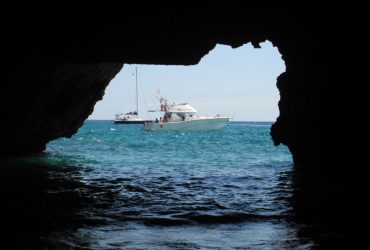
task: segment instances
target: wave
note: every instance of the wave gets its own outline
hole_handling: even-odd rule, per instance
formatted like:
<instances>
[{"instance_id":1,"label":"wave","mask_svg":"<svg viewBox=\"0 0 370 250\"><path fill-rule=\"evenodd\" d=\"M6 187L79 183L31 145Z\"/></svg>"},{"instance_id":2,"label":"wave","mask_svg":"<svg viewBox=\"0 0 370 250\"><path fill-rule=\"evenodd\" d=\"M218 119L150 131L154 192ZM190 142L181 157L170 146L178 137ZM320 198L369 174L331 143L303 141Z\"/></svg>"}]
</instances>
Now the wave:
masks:
<instances>
[{"instance_id":1,"label":"wave","mask_svg":"<svg viewBox=\"0 0 370 250\"><path fill-rule=\"evenodd\" d=\"M202 224L206 225L215 224L234 224L246 222L267 221L269 222L274 221L286 220L289 219L290 215L266 215L246 213L232 213L213 215L215 214L208 214L196 212L190 212L164 217L148 217L134 216L138 213L131 213L132 217L131 215L125 213L125 215L118 218L114 218L123 221L130 221L141 222L149 226L178 226L187 225Z\"/></svg>"}]
</instances>

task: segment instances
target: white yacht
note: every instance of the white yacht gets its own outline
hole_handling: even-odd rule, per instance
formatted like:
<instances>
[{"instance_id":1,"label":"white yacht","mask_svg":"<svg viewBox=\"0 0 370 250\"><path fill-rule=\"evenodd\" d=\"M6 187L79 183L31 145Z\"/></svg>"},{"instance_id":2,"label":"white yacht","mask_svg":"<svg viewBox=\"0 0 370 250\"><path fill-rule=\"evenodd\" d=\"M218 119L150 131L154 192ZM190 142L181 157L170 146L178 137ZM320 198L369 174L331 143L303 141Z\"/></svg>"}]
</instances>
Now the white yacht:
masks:
<instances>
[{"instance_id":1,"label":"white yacht","mask_svg":"<svg viewBox=\"0 0 370 250\"><path fill-rule=\"evenodd\" d=\"M202 131L215 130L222 129L225 125L232 118L219 115L202 115L198 114L197 110L188 103L179 103L167 104L167 100L161 97L160 100L161 107L160 111L164 113L160 120L149 122L144 122L144 130L153 131ZM159 110L150 110L153 112Z\"/></svg>"}]
</instances>

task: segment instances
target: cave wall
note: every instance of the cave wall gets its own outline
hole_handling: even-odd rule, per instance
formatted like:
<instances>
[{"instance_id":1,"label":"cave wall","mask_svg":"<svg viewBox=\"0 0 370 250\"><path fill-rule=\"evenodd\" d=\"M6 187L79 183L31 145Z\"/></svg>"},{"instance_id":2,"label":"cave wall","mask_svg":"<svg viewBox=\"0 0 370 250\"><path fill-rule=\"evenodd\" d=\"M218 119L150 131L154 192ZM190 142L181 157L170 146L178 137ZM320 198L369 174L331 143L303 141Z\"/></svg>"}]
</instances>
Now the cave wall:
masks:
<instances>
[{"instance_id":1,"label":"cave wall","mask_svg":"<svg viewBox=\"0 0 370 250\"><path fill-rule=\"evenodd\" d=\"M41 152L48 141L62 137L71 137L92 112L95 103L103 97L105 88L125 64L195 65L219 43L236 47L249 43L258 48L260 42L269 40L278 48L286 65L286 71L277 78L277 87L280 91L279 116L271 129L272 140L275 145L284 144L288 146L293 155L297 189L294 208L301 212L307 217L343 232L356 228L356 223L362 216L355 212L360 207L358 189L355 183L361 172L354 172L348 180L348 174L340 164L322 164L323 152L327 153L333 145L328 138L322 136L322 110L328 110L323 107L322 90L334 85L336 59L330 49L340 36L333 36L333 29L338 26L334 17L335 9L327 9L315 6L292 6L288 8L256 7L226 3L201 6L190 2L177 3L173 6L156 3L140 3L128 6L109 3L86 3L60 4L24 2L4 3L1 34L3 39L1 44L3 64L2 68L0 110L2 116L0 155Z\"/></svg>"},{"instance_id":2,"label":"cave wall","mask_svg":"<svg viewBox=\"0 0 370 250\"><path fill-rule=\"evenodd\" d=\"M0 147L1 154L19 154L40 152L44 150L47 142L62 137L70 137L82 126L84 121L93 111L95 103L103 97L105 88L110 81L122 68L123 63L74 63L43 61L36 61L20 65L14 63L7 73L10 75L7 81L2 85L2 110L3 118L0 133L2 140Z\"/></svg>"},{"instance_id":3,"label":"cave wall","mask_svg":"<svg viewBox=\"0 0 370 250\"><path fill-rule=\"evenodd\" d=\"M203 7L195 8L186 5L174 7L162 6L154 6L135 12L123 10L107 4L89 5L58 6L54 9L44 5L40 6L31 3L27 6L9 5L5 16L6 24L3 32L6 38L4 58L6 62L1 104L1 110L7 117L4 122L6 129L0 133L4 139L0 146L1 154L41 151L49 140L73 134L93 110L94 103L101 99L105 88L125 63L138 64L194 65L219 43L237 47L250 42L258 49L260 41L270 40L279 50L286 64L286 72L279 76L277 84L281 94L281 99L279 103L280 114L270 133L276 146L282 142L290 148L295 162L317 162L319 152L317 146L319 139L319 92L315 90L322 82L323 76L317 76L318 61L315 56L321 24L325 20L318 12L314 15L309 11L292 11L267 8L243 8L239 5Z\"/></svg>"},{"instance_id":4,"label":"cave wall","mask_svg":"<svg viewBox=\"0 0 370 250\"><path fill-rule=\"evenodd\" d=\"M286 71L277 78L277 86L280 92L279 116L271 129L272 140L276 146L282 143L288 146L293 156L297 178L297 209L306 208L314 215L326 208L323 218L341 201L340 194L344 176L335 173L330 166L323 166L321 160L322 154L321 117L322 91L330 82L329 76L332 71L322 65L328 61L326 47L322 44L331 40L329 29L334 25L331 12L317 8L259 8L225 4L202 7L189 3L179 3L177 7L152 5L145 8L141 5L125 7L104 3L79 4L54 6L32 3L7 5L4 12L2 35L5 39L2 44L3 72L1 91L0 110L3 115L0 146L1 155L38 152L42 151L48 141L62 137L71 137L92 112L95 103L103 97L105 88L125 64L195 65L219 43L236 47L249 43L258 48L260 42L269 40L278 48L286 65Z\"/></svg>"}]
</instances>

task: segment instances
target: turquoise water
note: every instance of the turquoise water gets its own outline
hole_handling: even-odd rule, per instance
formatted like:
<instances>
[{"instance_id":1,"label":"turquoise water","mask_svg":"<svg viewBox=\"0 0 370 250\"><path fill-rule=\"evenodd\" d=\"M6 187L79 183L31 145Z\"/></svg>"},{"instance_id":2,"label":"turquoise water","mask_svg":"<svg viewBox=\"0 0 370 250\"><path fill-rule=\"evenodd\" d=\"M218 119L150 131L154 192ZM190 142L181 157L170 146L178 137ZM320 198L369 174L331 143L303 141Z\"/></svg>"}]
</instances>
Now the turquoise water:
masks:
<instances>
[{"instance_id":1,"label":"turquoise water","mask_svg":"<svg viewBox=\"0 0 370 250\"><path fill-rule=\"evenodd\" d=\"M31 165L39 173L42 185L41 192L48 205L44 214L39 217L47 221L42 228L37 244L53 248L122 249L233 249L310 248L313 242L300 236L301 227L291 221L292 211L291 201L292 193L292 156L285 146L274 147L269 134L271 123L229 123L223 130L204 132L148 132L142 130L142 125L117 125L110 121L86 121L83 127L70 139L64 138L49 142L45 154L24 158L23 165Z\"/></svg>"}]
</instances>

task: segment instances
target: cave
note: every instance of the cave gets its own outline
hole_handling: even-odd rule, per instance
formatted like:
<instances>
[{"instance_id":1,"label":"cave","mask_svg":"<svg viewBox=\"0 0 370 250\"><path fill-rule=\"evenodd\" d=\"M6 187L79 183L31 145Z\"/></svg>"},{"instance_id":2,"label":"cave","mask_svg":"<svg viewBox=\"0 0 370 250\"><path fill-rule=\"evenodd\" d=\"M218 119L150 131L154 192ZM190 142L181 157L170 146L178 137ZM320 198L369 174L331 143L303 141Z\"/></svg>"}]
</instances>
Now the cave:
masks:
<instances>
[{"instance_id":1,"label":"cave","mask_svg":"<svg viewBox=\"0 0 370 250\"><path fill-rule=\"evenodd\" d=\"M195 65L218 44L228 45L234 48L250 43L257 49L260 43L267 40L277 47L286 65L286 71L277 78L277 86L280 92L279 116L271 128L271 137L274 145L285 144L293 155L297 186L295 207L302 216L302 220L312 221L320 226L319 238L328 238L338 246L344 243L348 246L356 245L358 217L350 213L356 210L356 205L343 202L342 194L349 192L343 185L346 176L340 171L333 173L332 168L322 164L321 121L322 89L330 83L329 78L330 71L322 71L322 63L327 59L320 42L329 36L326 32L333 20L329 13L310 8L283 9L242 7L237 5L198 7L186 5L175 7L155 6L138 11L133 7L124 9L104 3L100 5L78 6L38 6L32 3L6 7L3 49L4 75L2 86L1 110L3 117L2 123L0 151L3 156L42 152L49 141L62 137L71 137L92 112L96 102L102 99L106 87L119 71L127 64Z\"/></svg>"}]
</instances>

